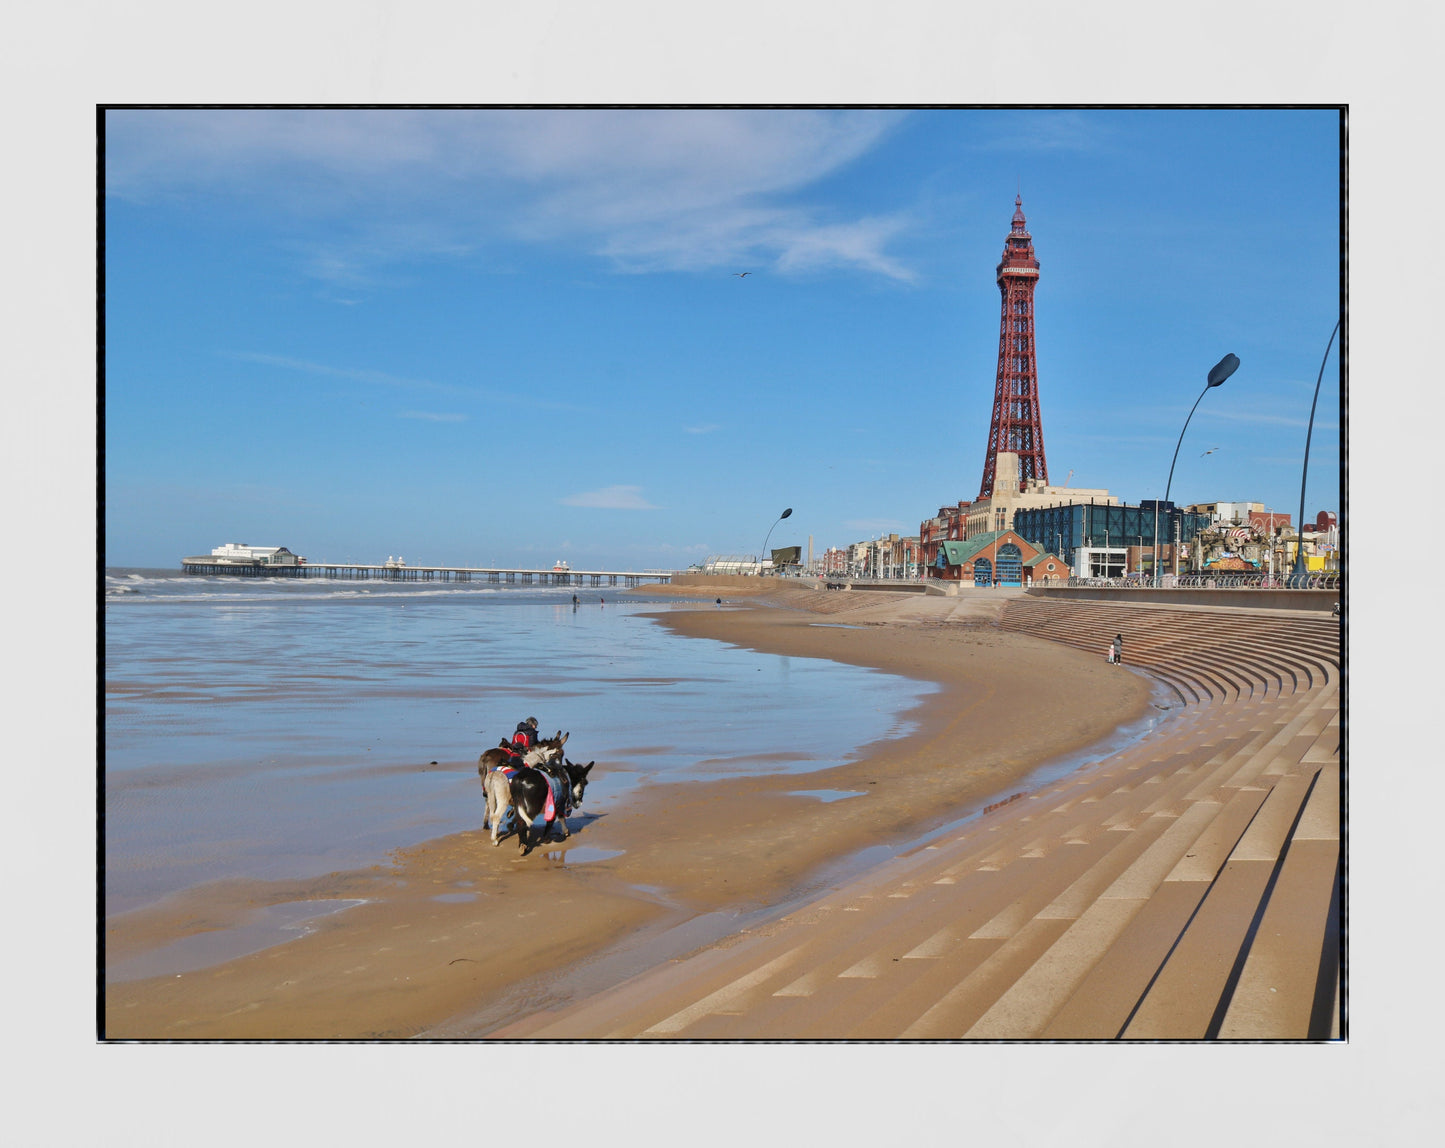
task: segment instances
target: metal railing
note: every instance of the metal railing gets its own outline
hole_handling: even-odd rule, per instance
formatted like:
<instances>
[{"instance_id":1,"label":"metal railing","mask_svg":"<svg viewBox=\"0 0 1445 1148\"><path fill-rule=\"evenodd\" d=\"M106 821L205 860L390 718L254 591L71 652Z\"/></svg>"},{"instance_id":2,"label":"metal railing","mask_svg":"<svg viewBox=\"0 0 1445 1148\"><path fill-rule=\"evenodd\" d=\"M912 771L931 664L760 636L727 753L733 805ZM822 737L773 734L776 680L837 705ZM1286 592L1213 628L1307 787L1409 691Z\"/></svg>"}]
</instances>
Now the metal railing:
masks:
<instances>
[{"instance_id":1,"label":"metal railing","mask_svg":"<svg viewBox=\"0 0 1445 1148\"><path fill-rule=\"evenodd\" d=\"M1286 574L1232 573L1175 575L1169 574L1161 575L1159 587L1154 586L1147 576L1114 578L1092 577L1071 577L1066 580L1036 580L1034 585L1044 587L1052 585L1071 588L1152 589L1289 589L1340 590L1343 576L1336 572L1311 574L1303 579Z\"/></svg>"}]
</instances>

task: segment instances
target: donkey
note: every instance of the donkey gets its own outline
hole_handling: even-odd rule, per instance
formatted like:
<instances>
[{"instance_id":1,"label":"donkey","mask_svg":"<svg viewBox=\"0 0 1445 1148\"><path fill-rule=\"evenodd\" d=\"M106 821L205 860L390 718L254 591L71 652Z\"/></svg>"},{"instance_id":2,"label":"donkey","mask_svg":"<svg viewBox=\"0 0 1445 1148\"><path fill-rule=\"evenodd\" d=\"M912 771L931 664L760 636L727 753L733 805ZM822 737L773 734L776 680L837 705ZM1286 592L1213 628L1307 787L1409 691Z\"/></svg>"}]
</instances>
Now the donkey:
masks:
<instances>
[{"instance_id":1,"label":"donkey","mask_svg":"<svg viewBox=\"0 0 1445 1148\"><path fill-rule=\"evenodd\" d=\"M478 771L484 781L488 772L503 765L516 764L519 754L510 741L503 739L497 747L486 750L479 756ZM559 752L568 735L559 730L551 739L539 741L536 748L553 745Z\"/></svg>"},{"instance_id":2,"label":"donkey","mask_svg":"<svg viewBox=\"0 0 1445 1148\"><path fill-rule=\"evenodd\" d=\"M520 758L511 754L501 754L501 748L486 751L479 759L478 769L486 798L486 811L483 827L490 825L493 845L499 845L501 836L513 829L513 802L509 772L513 771L510 762L515 762L519 770L548 764L561 758L568 735L559 731L557 736L526 751ZM487 761L499 753L502 759L499 764L489 767Z\"/></svg>"},{"instance_id":3,"label":"donkey","mask_svg":"<svg viewBox=\"0 0 1445 1148\"><path fill-rule=\"evenodd\" d=\"M556 762L517 770L511 781L511 792L521 824L517 830L521 852L525 856L538 844L545 842L554 827L560 827L562 840L571 836L565 819L581 806L594 760L583 766L564 760L559 766Z\"/></svg>"}]
</instances>

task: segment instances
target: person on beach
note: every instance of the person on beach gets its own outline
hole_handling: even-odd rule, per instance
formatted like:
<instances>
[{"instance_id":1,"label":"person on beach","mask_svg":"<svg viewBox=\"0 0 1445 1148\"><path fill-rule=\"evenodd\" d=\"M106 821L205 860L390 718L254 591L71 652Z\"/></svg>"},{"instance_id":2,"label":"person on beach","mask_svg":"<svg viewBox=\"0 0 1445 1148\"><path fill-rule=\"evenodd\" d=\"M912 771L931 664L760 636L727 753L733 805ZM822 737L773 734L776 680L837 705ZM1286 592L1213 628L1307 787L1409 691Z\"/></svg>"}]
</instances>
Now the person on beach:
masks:
<instances>
[{"instance_id":1,"label":"person on beach","mask_svg":"<svg viewBox=\"0 0 1445 1148\"><path fill-rule=\"evenodd\" d=\"M1116 665L1121 663L1122 657L1123 640L1121 632L1116 635L1114 646L1115 650L1114 660Z\"/></svg>"}]
</instances>

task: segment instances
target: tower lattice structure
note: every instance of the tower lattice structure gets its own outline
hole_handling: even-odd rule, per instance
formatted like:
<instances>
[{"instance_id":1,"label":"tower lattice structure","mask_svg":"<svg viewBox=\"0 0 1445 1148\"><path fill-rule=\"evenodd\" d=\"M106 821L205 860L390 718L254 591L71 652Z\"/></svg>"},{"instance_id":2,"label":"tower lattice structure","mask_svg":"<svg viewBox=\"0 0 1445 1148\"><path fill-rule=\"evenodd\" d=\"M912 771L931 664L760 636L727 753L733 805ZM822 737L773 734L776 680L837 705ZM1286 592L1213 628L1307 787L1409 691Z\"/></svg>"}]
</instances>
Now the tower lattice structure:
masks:
<instances>
[{"instance_id":1,"label":"tower lattice structure","mask_svg":"<svg viewBox=\"0 0 1445 1148\"><path fill-rule=\"evenodd\" d=\"M1034 291L1040 272L1019 197L996 277L1002 300L996 387L979 500L991 497L994 492L996 460L999 451L1018 454L1020 490L1029 479L1040 479L1047 484L1047 468L1041 422L1035 349Z\"/></svg>"}]
</instances>

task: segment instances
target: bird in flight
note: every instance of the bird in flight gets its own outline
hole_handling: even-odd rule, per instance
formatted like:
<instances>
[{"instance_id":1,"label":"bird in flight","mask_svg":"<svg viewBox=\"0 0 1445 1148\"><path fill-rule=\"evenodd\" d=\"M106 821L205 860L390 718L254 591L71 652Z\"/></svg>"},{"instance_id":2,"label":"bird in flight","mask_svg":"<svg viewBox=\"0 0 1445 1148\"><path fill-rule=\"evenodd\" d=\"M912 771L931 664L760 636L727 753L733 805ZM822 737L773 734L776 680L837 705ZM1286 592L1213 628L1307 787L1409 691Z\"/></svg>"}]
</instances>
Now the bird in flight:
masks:
<instances>
[{"instance_id":1,"label":"bird in flight","mask_svg":"<svg viewBox=\"0 0 1445 1148\"><path fill-rule=\"evenodd\" d=\"M744 272L740 273L733 273L734 277L746 277L752 273L750 272Z\"/></svg>"},{"instance_id":2,"label":"bird in flight","mask_svg":"<svg viewBox=\"0 0 1445 1148\"><path fill-rule=\"evenodd\" d=\"M1216 447L1202 453L1200 457L1204 457L1217 451L1220 447Z\"/></svg>"}]
</instances>

